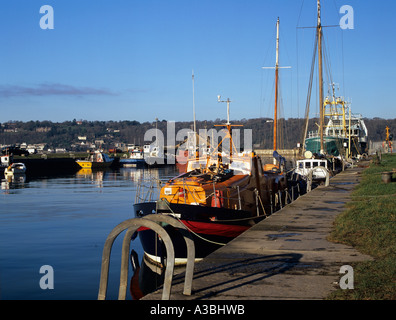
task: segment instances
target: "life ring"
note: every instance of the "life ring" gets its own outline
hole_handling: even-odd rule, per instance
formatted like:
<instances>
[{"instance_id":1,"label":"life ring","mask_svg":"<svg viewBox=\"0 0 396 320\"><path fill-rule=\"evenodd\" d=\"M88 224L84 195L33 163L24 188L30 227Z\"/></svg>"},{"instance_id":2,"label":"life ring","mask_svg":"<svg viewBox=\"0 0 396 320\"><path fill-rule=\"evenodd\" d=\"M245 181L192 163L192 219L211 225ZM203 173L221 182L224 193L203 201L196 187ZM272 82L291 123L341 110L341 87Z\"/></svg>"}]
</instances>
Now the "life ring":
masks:
<instances>
[{"instance_id":1,"label":"life ring","mask_svg":"<svg viewBox=\"0 0 396 320\"><path fill-rule=\"evenodd\" d=\"M103 162L103 158L99 157L101 158L98 158L98 162Z\"/></svg>"}]
</instances>

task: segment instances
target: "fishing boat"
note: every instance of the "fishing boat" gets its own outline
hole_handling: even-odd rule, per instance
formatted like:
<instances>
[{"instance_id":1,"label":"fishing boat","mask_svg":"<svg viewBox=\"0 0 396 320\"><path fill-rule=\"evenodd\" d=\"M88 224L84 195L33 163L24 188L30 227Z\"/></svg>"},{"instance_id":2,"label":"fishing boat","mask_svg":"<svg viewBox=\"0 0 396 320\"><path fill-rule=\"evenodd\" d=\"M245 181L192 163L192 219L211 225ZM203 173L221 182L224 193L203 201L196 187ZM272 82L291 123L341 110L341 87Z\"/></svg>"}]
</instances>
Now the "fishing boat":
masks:
<instances>
[{"instance_id":1,"label":"fishing boat","mask_svg":"<svg viewBox=\"0 0 396 320\"><path fill-rule=\"evenodd\" d=\"M304 150L309 151L313 154L325 155L329 161L340 164L340 160L358 156L367 152L367 143L368 131L361 115L352 115L350 103L346 101L344 97L336 96L334 83L329 84L328 96L324 99L323 78L323 29L321 17L321 5L320 0L317 0L317 16L316 37L315 46L317 47L318 61L319 95L319 112L320 110L319 129L316 131L308 132L308 121L310 94L312 86L313 72L314 69L312 64L306 113L307 115L304 136ZM327 118L327 124L325 123Z\"/></svg>"},{"instance_id":2,"label":"fishing boat","mask_svg":"<svg viewBox=\"0 0 396 320\"><path fill-rule=\"evenodd\" d=\"M84 169L96 169L107 168L111 166L114 160L104 153L99 151L94 151L96 152L91 153L89 157L87 159L83 160L76 160L77 164L78 164Z\"/></svg>"},{"instance_id":3,"label":"fishing boat","mask_svg":"<svg viewBox=\"0 0 396 320\"><path fill-rule=\"evenodd\" d=\"M326 97L323 105L324 111L324 115L329 121L324 125L323 142L324 152L330 156L341 157L339 156L350 157L356 157L367 152L367 143L368 131L363 119L362 115L349 113L346 111L350 108L350 104L342 97L336 97L335 92L335 85L333 82L331 89L332 94ZM310 131L305 141L305 149L315 154L321 154L321 149L320 131Z\"/></svg>"},{"instance_id":4,"label":"fishing boat","mask_svg":"<svg viewBox=\"0 0 396 320\"><path fill-rule=\"evenodd\" d=\"M139 186L134 208L135 217L144 217L152 213L170 215L181 221L192 234L195 245L195 256L198 261L230 241L281 207L285 200L282 194L288 187L287 175L285 168L285 159L275 151L272 163L265 163L254 151L248 150L241 152L235 147L232 137L232 125L229 120L230 100L221 101L219 95L218 102L227 102L227 123L222 125L224 137L218 145L213 144L198 153L192 151L192 156L188 158L185 172L162 183L160 189L159 196L156 201L146 200L151 198L153 183L148 188L150 194L142 192ZM164 250L160 241L152 230L144 228L139 228L139 235L145 254L152 262L161 263ZM175 251L175 264L185 264L187 254L182 235L169 225L165 227L171 237ZM274 150L277 147L276 136L276 120L274 130ZM278 81L278 55L277 53L276 76L276 88ZM279 44L279 18L277 24L278 31L277 44ZM275 102L275 119L277 107Z\"/></svg>"}]
</instances>

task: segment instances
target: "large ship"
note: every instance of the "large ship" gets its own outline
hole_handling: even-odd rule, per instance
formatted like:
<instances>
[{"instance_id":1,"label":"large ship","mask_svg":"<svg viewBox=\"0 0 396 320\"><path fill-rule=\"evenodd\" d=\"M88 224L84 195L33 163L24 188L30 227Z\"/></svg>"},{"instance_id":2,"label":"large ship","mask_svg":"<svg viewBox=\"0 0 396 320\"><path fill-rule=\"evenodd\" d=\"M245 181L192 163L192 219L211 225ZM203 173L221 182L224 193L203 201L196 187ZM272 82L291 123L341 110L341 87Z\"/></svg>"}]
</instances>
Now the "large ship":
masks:
<instances>
[{"instance_id":1,"label":"large ship","mask_svg":"<svg viewBox=\"0 0 396 320\"><path fill-rule=\"evenodd\" d=\"M346 102L344 98L335 96L334 83L332 89L333 95L327 96L324 102L324 115L327 119L327 123L324 127L323 142L323 150L326 154L331 156L354 157L367 153L367 143L368 131L363 119L362 115L349 113L350 108L350 104ZM319 130L309 132L305 141L305 150L310 151L314 154L321 154L321 146Z\"/></svg>"},{"instance_id":2,"label":"large ship","mask_svg":"<svg viewBox=\"0 0 396 320\"><path fill-rule=\"evenodd\" d=\"M356 114L352 115L350 103L346 102L343 97L336 97L335 92L335 84L331 83L328 97L324 98L323 81L323 28L321 20L321 5L320 0L317 0L317 22L315 47L317 47L318 61L319 95L319 109L320 111L318 129L316 132L307 132L308 126L309 105L314 69L312 64L306 113L307 117L304 135L304 150L316 154L328 157L330 159L334 157L348 159L346 158L357 157L367 152L367 140L368 132L361 115ZM315 59L312 59L313 63L315 63Z\"/></svg>"}]
</instances>

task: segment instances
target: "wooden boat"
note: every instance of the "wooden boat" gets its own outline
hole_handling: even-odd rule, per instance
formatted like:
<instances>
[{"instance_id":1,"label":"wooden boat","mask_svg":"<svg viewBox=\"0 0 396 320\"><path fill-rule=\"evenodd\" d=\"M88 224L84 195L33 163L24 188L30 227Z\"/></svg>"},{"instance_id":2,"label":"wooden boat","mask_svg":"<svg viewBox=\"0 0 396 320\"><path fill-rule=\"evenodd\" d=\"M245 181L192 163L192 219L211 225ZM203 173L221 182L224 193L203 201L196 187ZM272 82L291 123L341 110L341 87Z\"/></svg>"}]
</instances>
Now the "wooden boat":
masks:
<instances>
[{"instance_id":1,"label":"wooden boat","mask_svg":"<svg viewBox=\"0 0 396 320\"><path fill-rule=\"evenodd\" d=\"M239 235L253 225L271 214L279 190L284 190L288 184L284 175L271 167L271 171L264 171L264 165L260 157L253 152L233 154L229 159L225 159L223 153L216 153L215 157L211 156L189 160L187 172L171 179L161 188L159 200L150 202L142 202L134 204L134 212L137 217L143 217L154 212L160 214L170 214L185 224L194 237L197 258L202 258ZM152 231L141 228L139 234L145 253L153 260L160 262L159 246ZM169 230L172 236L176 253L176 262L184 263L183 259L186 255L183 238L177 232Z\"/></svg>"},{"instance_id":2,"label":"wooden boat","mask_svg":"<svg viewBox=\"0 0 396 320\"><path fill-rule=\"evenodd\" d=\"M199 154L192 152L192 156L188 159L186 171L168 181L161 187L158 201L139 201L139 199L148 199L147 195L141 198L137 193L137 200L134 206L134 213L136 217L143 217L152 213L171 215L183 223L194 237L196 259L201 259L233 239L283 206L286 202L285 193L288 187L287 173L285 169L285 159L277 153L276 119L274 123L274 155L272 163L266 163L253 151L240 152L236 149L232 140L232 125L229 120L229 110L230 100L221 101L219 96L217 102L227 102L227 123L223 125L225 129L225 135L219 145L206 147ZM150 229L140 228L139 235L145 254L154 262L161 263L163 252L160 240ZM182 235L171 227L166 225L166 229L170 235L175 249L175 263L185 263L187 253ZM275 120L277 116L279 54L279 18L277 24L277 55L275 71L276 86L275 95ZM152 184L149 189L151 193Z\"/></svg>"},{"instance_id":3,"label":"wooden boat","mask_svg":"<svg viewBox=\"0 0 396 320\"><path fill-rule=\"evenodd\" d=\"M114 160L111 158L106 154L99 151L95 151L87 158L89 159L81 160L76 160L77 164L79 164L82 168L87 169L94 169L107 168L111 166Z\"/></svg>"}]
</instances>

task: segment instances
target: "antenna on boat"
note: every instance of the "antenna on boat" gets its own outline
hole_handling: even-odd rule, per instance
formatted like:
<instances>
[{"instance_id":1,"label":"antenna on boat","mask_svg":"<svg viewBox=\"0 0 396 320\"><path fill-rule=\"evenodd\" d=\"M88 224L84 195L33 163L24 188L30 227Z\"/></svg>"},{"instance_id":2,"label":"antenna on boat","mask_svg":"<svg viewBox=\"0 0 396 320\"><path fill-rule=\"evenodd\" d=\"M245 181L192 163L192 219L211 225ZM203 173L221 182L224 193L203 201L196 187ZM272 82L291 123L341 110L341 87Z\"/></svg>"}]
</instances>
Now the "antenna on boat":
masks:
<instances>
[{"instance_id":1,"label":"antenna on boat","mask_svg":"<svg viewBox=\"0 0 396 320\"><path fill-rule=\"evenodd\" d=\"M218 100L219 104L221 102L226 102L227 104L227 125L230 125L230 102L232 102L228 97L227 100L221 100L221 96L219 94L218 96Z\"/></svg>"},{"instance_id":2,"label":"antenna on boat","mask_svg":"<svg viewBox=\"0 0 396 320\"><path fill-rule=\"evenodd\" d=\"M217 126L226 126L227 130L227 136L221 141L219 145L227 138L231 139L230 140L230 158L232 155L233 143L232 139L231 128L233 126L244 126L242 125L231 125L230 120L230 103L232 102L228 97L227 100L221 100L221 95L218 95L217 97L218 99L216 100L220 103L222 103L226 102L227 104L227 123L223 125L214 125Z\"/></svg>"}]
</instances>

